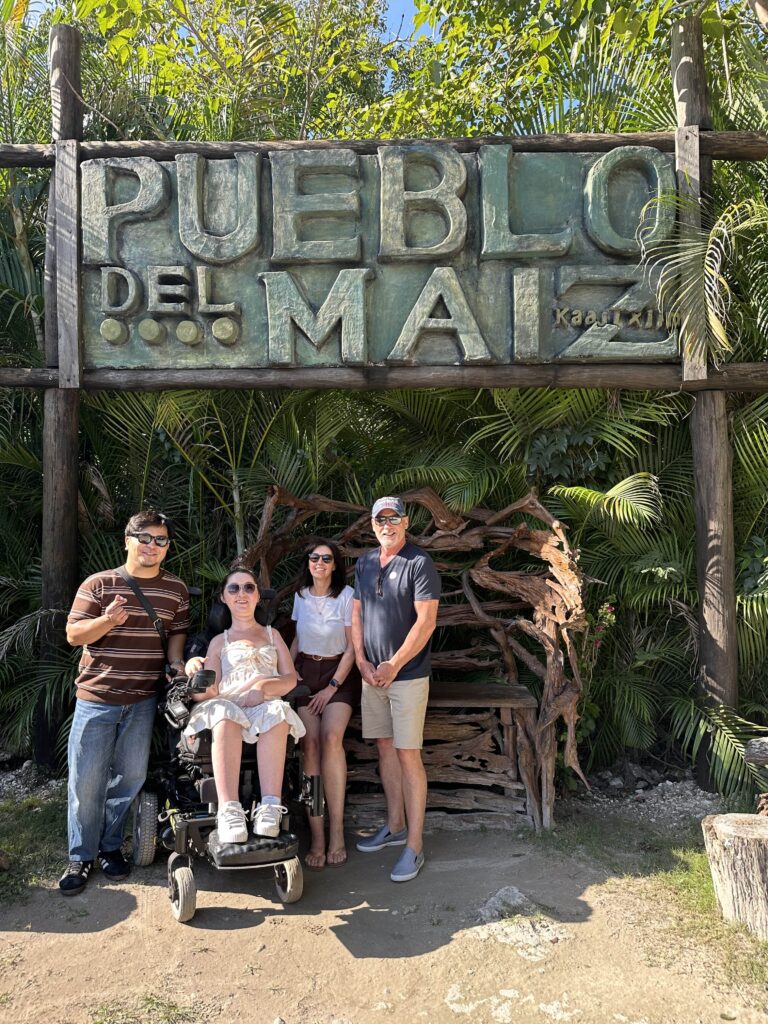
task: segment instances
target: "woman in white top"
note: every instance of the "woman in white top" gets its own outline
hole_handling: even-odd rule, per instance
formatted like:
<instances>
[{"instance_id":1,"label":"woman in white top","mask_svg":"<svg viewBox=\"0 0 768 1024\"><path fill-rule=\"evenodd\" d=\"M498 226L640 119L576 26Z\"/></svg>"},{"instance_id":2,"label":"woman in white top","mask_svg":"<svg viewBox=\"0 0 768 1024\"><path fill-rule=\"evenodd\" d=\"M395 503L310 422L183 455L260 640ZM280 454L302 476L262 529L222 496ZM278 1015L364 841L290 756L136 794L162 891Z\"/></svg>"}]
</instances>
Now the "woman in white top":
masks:
<instances>
[{"instance_id":1,"label":"woman in white top","mask_svg":"<svg viewBox=\"0 0 768 1024\"><path fill-rule=\"evenodd\" d=\"M287 740L289 734L298 740L304 733L304 726L295 711L280 698L295 687L297 675L287 647L277 630L257 624L254 615L259 599L258 585L250 569L237 569L229 574L222 585L219 598L230 611L231 625L212 639L205 658L193 657L184 668L188 677L203 666L216 673L215 683L202 694L192 697L198 703L192 712L184 732L194 751L199 731L212 730L212 763L218 798L217 831L221 843L243 843L248 836L245 814L239 799L239 777L243 741L256 744L261 799L253 818L254 835L276 837L279 833L282 814L286 812L281 799Z\"/></svg>"},{"instance_id":2,"label":"woman in white top","mask_svg":"<svg viewBox=\"0 0 768 1024\"><path fill-rule=\"evenodd\" d=\"M336 545L328 541L320 541L312 546L305 554L292 614L297 628L291 651L300 681L310 688L311 696L297 700L296 707L307 732L302 740L305 773L309 775L321 774L329 820L329 835L326 849L324 816L310 816L311 846L305 860L307 867L318 870L325 866L341 866L347 859L343 826L347 770L343 739L352 712L360 705L361 681L355 662L351 636L353 589L345 584L346 574L342 557Z\"/></svg>"}]
</instances>

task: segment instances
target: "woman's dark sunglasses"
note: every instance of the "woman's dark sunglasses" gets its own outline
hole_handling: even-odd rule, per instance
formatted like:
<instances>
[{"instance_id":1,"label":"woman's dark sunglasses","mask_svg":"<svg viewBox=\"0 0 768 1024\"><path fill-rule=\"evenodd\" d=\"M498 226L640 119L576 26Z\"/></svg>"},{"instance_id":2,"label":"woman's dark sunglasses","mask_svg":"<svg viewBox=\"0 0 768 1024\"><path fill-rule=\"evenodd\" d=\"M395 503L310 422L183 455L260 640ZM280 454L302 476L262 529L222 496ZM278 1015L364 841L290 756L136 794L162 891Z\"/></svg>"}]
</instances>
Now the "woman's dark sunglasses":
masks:
<instances>
[{"instance_id":1,"label":"woman's dark sunglasses","mask_svg":"<svg viewBox=\"0 0 768 1024\"><path fill-rule=\"evenodd\" d=\"M225 588L226 592L233 595L239 593L241 589L245 594L251 594L255 593L257 589L257 585L252 582L247 582L242 584L234 583L228 583Z\"/></svg>"},{"instance_id":2,"label":"woman's dark sunglasses","mask_svg":"<svg viewBox=\"0 0 768 1024\"><path fill-rule=\"evenodd\" d=\"M324 563L329 564L335 560L332 554L322 554L312 553L308 555L308 560L313 563L317 563L318 561L322 561Z\"/></svg>"},{"instance_id":3,"label":"woman's dark sunglasses","mask_svg":"<svg viewBox=\"0 0 768 1024\"><path fill-rule=\"evenodd\" d=\"M159 535L153 535L149 533L141 532L143 533L128 533L127 536L137 539L142 544L149 545L153 542L158 548L163 548L169 545L171 539L167 536Z\"/></svg>"}]
</instances>

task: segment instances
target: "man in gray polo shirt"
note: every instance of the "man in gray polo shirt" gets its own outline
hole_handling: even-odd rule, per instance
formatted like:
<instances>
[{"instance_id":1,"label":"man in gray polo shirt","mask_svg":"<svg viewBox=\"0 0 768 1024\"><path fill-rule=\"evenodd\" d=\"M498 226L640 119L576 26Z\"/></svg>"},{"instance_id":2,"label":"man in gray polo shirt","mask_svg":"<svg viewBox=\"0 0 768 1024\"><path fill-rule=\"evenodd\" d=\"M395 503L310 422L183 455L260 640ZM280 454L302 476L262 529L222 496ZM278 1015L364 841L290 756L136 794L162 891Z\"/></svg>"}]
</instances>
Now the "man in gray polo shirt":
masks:
<instances>
[{"instance_id":1,"label":"man in gray polo shirt","mask_svg":"<svg viewBox=\"0 0 768 1024\"><path fill-rule=\"evenodd\" d=\"M380 774L387 804L388 822L374 835L356 843L360 852L375 852L389 846L406 846L391 874L392 881L403 882L416 877L424 863L422 836L428 784L421 756L424 723L429 688L431 636L435 628L441 585L440 578L429 555L405 539L409 521L401 498L389 496L375 501L372 511L372 526L380 547L359 558L356 567L352 630L356 658L363 680L362 710L363 736L377 740Z\"/></svg>"}]
</instances>

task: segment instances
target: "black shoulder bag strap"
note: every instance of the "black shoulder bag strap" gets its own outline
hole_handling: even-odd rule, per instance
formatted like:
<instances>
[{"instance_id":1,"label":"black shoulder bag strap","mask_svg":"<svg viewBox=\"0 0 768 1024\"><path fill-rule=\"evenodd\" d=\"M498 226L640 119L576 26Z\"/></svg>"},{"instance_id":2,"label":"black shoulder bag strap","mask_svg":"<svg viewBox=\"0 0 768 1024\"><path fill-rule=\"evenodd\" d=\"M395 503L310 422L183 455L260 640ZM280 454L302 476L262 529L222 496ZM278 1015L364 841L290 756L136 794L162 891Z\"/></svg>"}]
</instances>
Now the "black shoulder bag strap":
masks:
<instances>
[{"instance_id":1,"label":"black shoulder bag strap","mask_svg":"<svg viewBox=\"0 0 768 1024\"><path fill-rule=\"evenodd\" d=\"M165 656L167 663L168 659L168 641L163 622L155 610L147 597L138 585L135 579L122 566L115 571L126 582L138 599L149 617L159 637Z\"/></svg>"}]
</instances>

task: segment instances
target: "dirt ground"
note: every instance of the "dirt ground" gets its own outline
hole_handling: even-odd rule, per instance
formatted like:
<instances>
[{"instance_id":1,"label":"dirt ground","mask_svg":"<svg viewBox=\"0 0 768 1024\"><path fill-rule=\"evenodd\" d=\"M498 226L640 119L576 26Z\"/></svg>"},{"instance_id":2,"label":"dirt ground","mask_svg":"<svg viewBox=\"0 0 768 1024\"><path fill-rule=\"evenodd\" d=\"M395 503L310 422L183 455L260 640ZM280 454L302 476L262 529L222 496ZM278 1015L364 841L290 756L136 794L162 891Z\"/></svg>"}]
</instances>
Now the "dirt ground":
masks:
<instances>
[{"instance_id":1,"label":"dirt ground","mask_svg":"<svg viewBox=\"0 0 768 1024\"><path fill-rule=\"evenodd\" d=\"M127 883L108 885L97 872L83 895L65 900L52 885L34 890L29 899L0 909L0 1020L15 1024L44 1021L54 1024L198 1024L214 1020L260 1024L381 1024L389 1020L443 1024L547 1024L556 1020L594 1024L706 1024L727 1019L752 1024L768 1020L768 995L726 983L716 952L681 936L673 910L641 874L599 867L584 850L568 850L536 839L525 830L432 831L427 838L427 864L417 880L396 886L387 877L399 850L363 855L352 848L346 867L306 873L302 901L285 908L277 902L271 872L219 872L197 865L198 913L184 926L171 918L163 862L135 871Z\"/></svg>"}]
</instances>

